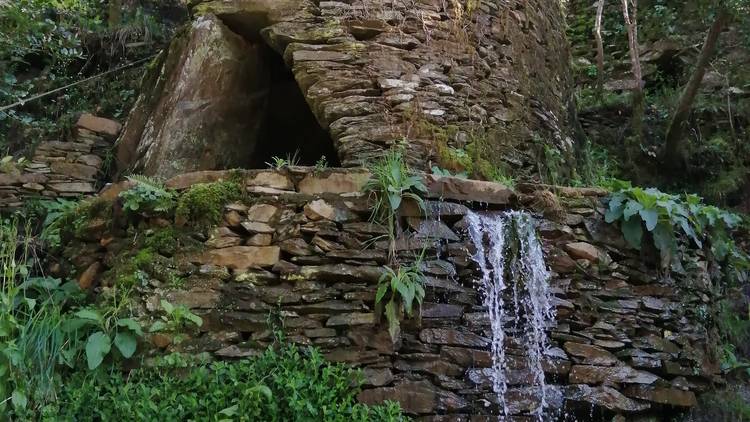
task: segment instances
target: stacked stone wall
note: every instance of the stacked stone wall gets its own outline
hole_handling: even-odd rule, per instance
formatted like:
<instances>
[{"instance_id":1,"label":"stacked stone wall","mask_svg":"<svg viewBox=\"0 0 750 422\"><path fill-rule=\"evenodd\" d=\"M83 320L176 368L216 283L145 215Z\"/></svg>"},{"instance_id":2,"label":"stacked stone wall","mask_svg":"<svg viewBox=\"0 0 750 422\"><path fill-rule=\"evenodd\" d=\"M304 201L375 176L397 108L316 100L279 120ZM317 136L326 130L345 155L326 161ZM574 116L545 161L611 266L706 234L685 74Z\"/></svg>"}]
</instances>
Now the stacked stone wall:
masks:
<instances>
[{"instance_id":1,"label":"stacked stone wall","mask_svg":"<svg viewBox=\"0 0 750 422\"><path fill-rule=\"evenodd\" d=\"M114 121L97 117L89 114L83 114L76 124L71 141L42 141L36 148L30 160L19 162L19 157L5 164L0 171L0 209L18 208L30 200L37 199L72 198L95 194L100 187L100 181L106 178L105 162L112 152L113 141L120 131L120 124Z\"/></svg>"},{"instance_id":2,"label":"stacked stone wall","mask_svg":"<svg viewBox=\"0 0 750 422\"><path fill-rule=\"evenodd\" d=\"M169 336L153 336L154 347L195 353L208 352L223 360L255 355L274 342L273 320L277 320L289 341L319 347L328 359L363 368L366 381L359 400L368 403L397 399L406 412L424 421L494 420L499 404L491 388L491 353L488 351L492 332L477 283L481 275L470 257L472 251L465 215L472 209L496 211L527 208L538 219L538 231L551 272L557 324L548 331L553 346L544 363L548 383L554 387L548 397L562 417L580 415L586 420L609 420L615 414L629 419L649 414L661 418L696 404L696 396L717 380L718 369L707 348L709 332L705 325L710 316L709 267L699 255L686 254L684 272L661 277L656 260L627 246L617 228L604 222L602 193L594 189L561 189L556 192L560 207L540 208L541 198L549 198L547 187L526 185L513 192L500 184L427 176L429 217L424 218L413 203L403 205L400 218L405 233L395 242L400 261L411 262L425 248L426 295L419 317L402 322L402 335L394 343L376 309L375 290L387 259L388 242L379 237L387 233L383 226L369 222L372 204L362 188L369 174L361 169L314 171L312 168L191 173L171 179L167 184L175 189L188 189L192 184L217 180L243 180L248 197L225 206L222 224L205 231L162 217L144 218L136 224L141 234L183 224L190 241L150 259L137 302L144 322L158 315L160 299L186 306L205 320L200 330L178 345ZM137 248L138 236L121 223L94 224L71 241L66 254L86 283L100 289L112 288L112 270L119 256ZM515 416L510 420L527 421L540 400L531 388L529 372L516 338L507 338L508 407ZM124 186L116 184L102 197L114 198Z\"/></svg>"}]
</instances>

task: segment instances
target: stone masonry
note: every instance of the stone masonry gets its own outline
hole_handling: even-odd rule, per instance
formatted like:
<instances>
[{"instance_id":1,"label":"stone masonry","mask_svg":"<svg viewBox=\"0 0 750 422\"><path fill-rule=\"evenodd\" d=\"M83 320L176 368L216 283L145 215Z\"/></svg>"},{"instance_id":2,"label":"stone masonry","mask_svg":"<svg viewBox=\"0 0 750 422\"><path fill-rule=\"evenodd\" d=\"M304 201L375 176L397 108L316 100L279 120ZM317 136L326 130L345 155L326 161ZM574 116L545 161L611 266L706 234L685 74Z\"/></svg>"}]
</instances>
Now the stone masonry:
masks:
<instances>
[{"instance_id":1,"label":"stone masonry","mask_svg":"<svg viewBox=\"0 0 750 422\"><path fill-rule=\"evenodd\" d=\"M523 178L534 178L544 146L559 152L562 157L572 157L573 143L569 135L572 91L569 67L569 54L560 2L553 0L497 1L481 0L275 1L263 0L201 1L192 9L195 19L173 42L169 50L153 66L118 143L118 168L167 178L188 171L242 168L254 153L264 111L263 66L259 45L272 49L285 60L320 126L328 130L343 167L361 166L399 142L404 144L413 167L428 170L431 164L442 165L451 149L468 150L494 166Z\"/></svg>"},{"instance_id":2,"label":"stone masonry","mask_svg":"<svg viewBox=\"0 0 750 422\"><path fill-rule=\"evenodd\" d=\"M179 345L161 335L151 339L157 347L194 353L206 351L223 360L251 356L274 342L268 315L278 315L288 340L321 348L328 359L361 367L367 380L359 399L367 404L393 399L418 420L441 421L493 421L498 405L490 383L489 322L476 284L480 273L470 258L471 245L466 232L466 213L482 201L481 210L526 209L534 213L550 270L558 323L548 333L553 346L544 364L548 384L554 387L553 407L563 416L584 415L585 420L609 420L616 414L628 419L649 415L661 417L696 405L696 396L718 379L719 368L706 347L710 332L704 324L711 304L708 293L710 269L700 255L684 255L686 271L661 278L655 258L628 247L616 227L604 223L602 193L596 189L558 189L559 207L540 207L540 198L549 197L548 186L522 185L516 192L494 183L427 176L429 217L423 217L413 202L403 205L400 217L404 233L396 242L399 259L408 263L425 247L426 297L418 319L403 321L401 337L392 342L374 304L376 286L387 256L386 228L368 221L372 205L361 189L369 174L361 169L332 169L317 173L308 168L292 168L280 171L262 170L190 173L169 180L168 185L181 191L196 183L240 177L244 182L248 196L242 201L225 205L223 223L209 230L191 229L186 233L200 246L161 252L148 268L147 282L141 290L141 318L147 322L158 313L160 299L187 306L204 319L204 326ZM68 257L88 284L104 288L112 284L108 271L121 253L136 248L133 235L117 222L108 225L96 224L71 240ZM527 387L530 374L513 337L508 340L509 405L514 421L528 421L538 399ZM159 217L144 218L135 225L146 232L185 223ZM115 184L102 197L114 197L124 186ZM184 281L178 285L170 282L169 272Z\"/></svg>"},{"instance_id":3,"label":"stone masonry","mask_svg":"<svg viewBox=\"0 0 750 422\"><path fill-rule=\"evenodd\" d=\"M27 200L38 198L44 199L65 198L73 198L95 194L100 187L98 181L104 179L104 163L112 148L113 142L120 130L121 125L114 121L83 113L75 125L73 139L69 141L49 141L40 143L36 148L30 161L15 165L8 163L0 173L0 209L18 208Z\"/></svg>"}]
</instances>

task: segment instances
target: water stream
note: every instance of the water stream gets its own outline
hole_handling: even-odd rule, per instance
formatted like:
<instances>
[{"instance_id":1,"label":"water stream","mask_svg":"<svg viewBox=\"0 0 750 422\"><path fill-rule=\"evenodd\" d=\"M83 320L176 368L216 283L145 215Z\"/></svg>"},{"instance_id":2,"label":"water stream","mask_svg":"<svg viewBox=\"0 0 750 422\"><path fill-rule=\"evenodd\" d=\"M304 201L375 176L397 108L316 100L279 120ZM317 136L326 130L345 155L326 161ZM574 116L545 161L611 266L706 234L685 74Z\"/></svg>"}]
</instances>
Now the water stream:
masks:
<instances>
[{"instance_id":1,"label":"water stream","mask_svg":"<svg viewBox=\"0 0 750 422\"><path fill-rule=\"evenodd\" d=\"M508 388L508 377L506 359L509 333L513 335L524 355L528 369L531 374L531 388L541 401L532 413L541 421L548 401L542 362L549 346L546 330L556 321L549 284L550 275L545 263L541 245L537 237L533 218L526 212L509 211L504 213L472 213L467 216L470 236L476 248L473 258L482 273L480 284L483 294L483 301L489 312L492 334L491 352L493 365L492 376L492 387L497 396L501 411L500 420L509 415L509 404L506 399Z\"/></svg>"}]
</instances>

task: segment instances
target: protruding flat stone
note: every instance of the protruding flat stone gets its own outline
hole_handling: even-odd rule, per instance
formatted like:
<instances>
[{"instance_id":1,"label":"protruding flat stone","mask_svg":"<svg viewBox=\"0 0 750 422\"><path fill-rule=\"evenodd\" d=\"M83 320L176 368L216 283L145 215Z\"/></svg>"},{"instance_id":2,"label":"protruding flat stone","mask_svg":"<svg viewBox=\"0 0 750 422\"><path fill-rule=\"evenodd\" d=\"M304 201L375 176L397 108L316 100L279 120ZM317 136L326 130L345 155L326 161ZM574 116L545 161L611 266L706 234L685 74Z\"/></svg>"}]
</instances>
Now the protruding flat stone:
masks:
<instances>
[{"instance_id":1,"label":"protruding flat stone","mask_svg":"<svg viewBox=\"0 0 750 422\"><path fill-rule=\"evenodd\" d=\"M584 365L574 365L571 369L569 377L570 383L577 384L588 384L595 385L605 383L652 384L657 381L659 377L651 373L634 369L628 366L616 366L612 367Z\"/></svg>"},{"instance_id":2,"label":"protruding flat stone","mask_svg":"<svg viewBox=\"0 0 750 422\"><path fill-rule=\"evenodd\" d=\"M213 264L219 266L225 266L232 269L245 269L255 267L271 267L279 261L280 255L280 248L276 246L235 246L233 247L206 251L202 254L195 257L195 261L204 264Z\"/></svg>"},{"instance_id":3,"label":"protruding flat stone","mask_svg":"<svg viewBox=\"0 0 750 422\"><path fill-rule=\"evenodd\" d=\"M600 258L600 253L597 247L589 243L585 242L576 242L565 245L565 249L573 258L578 259L584 259L592 262L596 262Z\"/></svg>"},{"instance_id":4,"label":"protruding flat stone","mask_svg":"<svg viewBox=\"0 0 750 422\"><path fill-rule=\"evenodd\" d=\"M625 395L634 398L645 400L652 402L674 406L685 407L692 407L698 404L695 395L692 391L685 391L681 389L638 385L627 387L624 391Z\"/></svg>"},{"instance_id":5,"label":"protruding flat stone","mask_svg":"<svg viewBox=\"0 0 750 422\"><path fill-rule=\"evenodd\" d=\"M650 408L649 404L630 399L615 389L607 386L595 387L580 384L578 385L571 385L564 387L564 395L566 399L574 401L589 403L599 406L611 411L618 412L639 412Z\"/></svg>"},{"instance_id":6,"label":"protruding flat stone","mask_svg":"<svg viewBox=\"0 0 750 422\"><path fill-rule=\"evenodd\" d=\"M91 114L86 113L81 115L76 124L76 127L86 129L101 134L107 135L111 137L116 137L119 133L122 127L122 125L116 121L95 116Z\"/></svg>"},{"instance_id":7,"label":"protruding flat stone","mask_svg":"<svg viewBox=\"0 0 750 422\"><path fill-rule=\"evenodd\" d=\"M582 359L582 363L592 365L599 365L608 366L617 364L619 361L613 354L601 348L590 345L571 342L566 342L563 347L569 354Z\"/></svg>"},{"instance_id":8,"label":"protruding flat stone","mask_svg":"<svg viewBox=\"0 0 750 422\"><path fill-rule=\"evenodd\" d=\"M297 186L300 193L312 195L326 193L336 194L351 193L361 193L370 176L369 172L365 170L351 170L346 172L332 171L322 175L309 174L302 179Z\"/></svg>"},{"instance_id":9,"label":"protruding flat stone","mask_svg":"<svg viewBox=\"0 0 750 422\"><path fill-rule=\"evenodd\" d=\"M428 196L432 198L437 198L450 199L460 201L470 201L498 205L508 205L514 200L515 196L514 191L504 185L497 183L484 181L464 179L456 177L443 177L432 175L425 175L424 179L429 192Z\"/></svg>"}]
</instances>

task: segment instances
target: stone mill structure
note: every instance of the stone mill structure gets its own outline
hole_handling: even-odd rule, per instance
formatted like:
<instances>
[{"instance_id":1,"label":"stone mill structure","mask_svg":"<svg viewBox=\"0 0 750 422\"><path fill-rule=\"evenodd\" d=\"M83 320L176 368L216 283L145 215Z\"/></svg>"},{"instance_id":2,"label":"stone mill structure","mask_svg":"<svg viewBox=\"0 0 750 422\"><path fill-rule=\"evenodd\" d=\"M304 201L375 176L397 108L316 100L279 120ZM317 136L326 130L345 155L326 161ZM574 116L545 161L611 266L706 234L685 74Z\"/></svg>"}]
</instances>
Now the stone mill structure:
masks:
<instances>
[{"instance_id":1,"label":"stone mill structure","mask_svg":"<svg viewBox=\"0 0 750 422\"><path fill-rule=\"evenodd\" d=\"M696 405L696 396L718 380L719 367L705 340L712 334L705 315L710 308L710 268L702 254L685 252L686 270L666 276L653 255L629 247L617 228L604 222L604 190L561 188L538 184L542 151L553 149L573 168L571 81L561 6L558 0L340 0L218 0L191 4L192 20L149 68L140 97L122 128L88 117L79 122L77 141L42 144L32 167L2 184L7 207L34 193L94 194L93 179L102 165L101 142L115 145L116 175L136 173L163 178L169 188L182 192L200 183L231 180L242 186L246 199L225 204L218 226L197 227L172 215L140 218L137 237L116 212L108 223L96 218L66 238L66 269L83 287L113 285L123 258L149 248L150 258L137 269L146 277L139 291L138 309L145 320L153 315L161 298L188 307L203 318L203 326L178 345L165 338L153 338L153 348L209 354L227 360L255 355L274 341L268 315L277 316L288 341L319 347L328 359L362 368L366 380L358 399L367 404L396 399L408 414L421 421L490 421L505 413L507 421L566 420L633 420L668 417ZM514 189L490 182L424 174L428 192L426 216L414 203L405 203L398 215L404 229L394 243L398 256L407 259L425 251L426 296L418 318L403 321L400 337L392 339L375 308L375 293L390 246L381 239L387 228L369 221L372 204L363 187L370 176L365 166L393 146L402 146L413 169L445 165L453 151L469 151L474 159L528 180ZM528 252L536 258L517 268L534 269L542 286L543 324L520 320L507 290L495 295L506 306L501 314L489 308L487 282L499 265L513 264L490 254L507 232L488 234L495 221L524 227ZM268 170L266 161L296 154L300 165ZM113 202L129 182L110 184L97 198ZM175 242L158 243L148 240L167 228ZM310 167L324 155L332 166L324 169ZM530 343L527 330L538 330Z\"/></svg>"}]
</instances>

